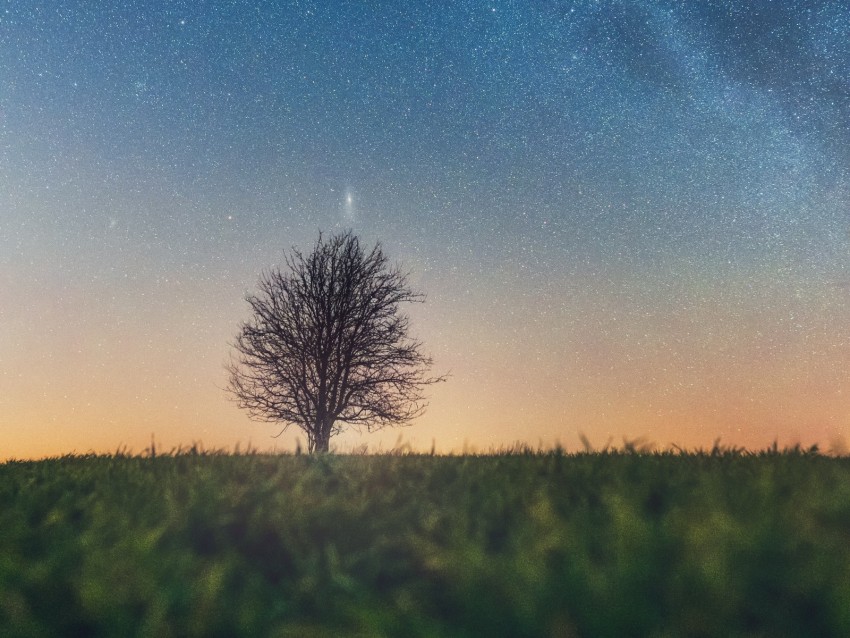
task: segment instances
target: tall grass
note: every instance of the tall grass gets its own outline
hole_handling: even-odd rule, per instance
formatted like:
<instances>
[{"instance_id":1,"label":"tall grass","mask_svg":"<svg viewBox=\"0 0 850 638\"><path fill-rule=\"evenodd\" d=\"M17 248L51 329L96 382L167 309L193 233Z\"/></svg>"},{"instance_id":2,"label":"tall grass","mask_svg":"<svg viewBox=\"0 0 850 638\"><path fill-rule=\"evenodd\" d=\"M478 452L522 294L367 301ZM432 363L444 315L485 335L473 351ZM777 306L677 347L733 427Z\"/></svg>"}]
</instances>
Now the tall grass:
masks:
<instances>
[{"instance_id":1,"label":"tall grass","mask_svg":"<svg viewBox=\"0 0 850 638\"><path fill-rule=\"evenodd\" d=\"M490 454L443 456L403 449L380 455L269 455L251 451L237 455L194 448L131 454L64 456L36 462L9 461L0 468L0 636L184 636L337 635L402 636L735 636L850 635L850 459L825 457L812 448L770 449L758 452L727 448L641 453L638 445L569 454L562 449L538 450L519 445Z\"/></svg>"}]
</instances>

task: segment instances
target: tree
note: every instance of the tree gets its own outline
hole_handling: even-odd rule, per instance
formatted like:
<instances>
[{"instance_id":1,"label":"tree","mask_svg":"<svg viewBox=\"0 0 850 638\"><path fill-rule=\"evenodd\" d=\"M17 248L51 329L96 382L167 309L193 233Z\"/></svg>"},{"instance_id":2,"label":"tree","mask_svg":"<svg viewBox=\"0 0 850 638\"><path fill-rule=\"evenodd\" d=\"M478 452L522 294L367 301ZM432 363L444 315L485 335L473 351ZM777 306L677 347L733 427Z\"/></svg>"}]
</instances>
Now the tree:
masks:
<instances>
[{"instance_id":1,"label":"tree","mask_svg":"<svg viewBox=\"0 0 850 638\"><path fill-rule=\"evenodd\" d=\"M403 303L424 301L424 296L409 289L406 273L389 265L379 243L367 254L351 231L325 238L320 234L312 253L306 256L295 248L284 258L286 267L261 274L258 294L245 297L254 314L250 320L242 324L232 346L235 353L227 367L230 377L228 389L240 407L246 409L253 420L284 423L283 431L293 424L306 433L309 452L327 452L330 437L341 432L346 424L355 428L366 427L367 431L406 424L425 410L423 388L445 378L427 376L433 360L422 353L422 343L408 336L409 318L399 311Z\"/></svg>"}]
</instances>

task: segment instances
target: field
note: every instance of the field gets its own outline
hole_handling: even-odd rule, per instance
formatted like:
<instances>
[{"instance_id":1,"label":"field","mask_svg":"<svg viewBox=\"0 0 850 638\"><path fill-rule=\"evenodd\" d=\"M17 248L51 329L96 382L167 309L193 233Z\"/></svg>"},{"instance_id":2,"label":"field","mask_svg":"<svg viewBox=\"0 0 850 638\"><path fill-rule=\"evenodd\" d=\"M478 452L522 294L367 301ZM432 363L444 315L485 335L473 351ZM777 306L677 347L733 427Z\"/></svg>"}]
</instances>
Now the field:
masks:
<instances>
[{"instance_id":1,"label":"field","mask_svg":"<svg viewBox=\"0 0 850 638\"><path fill-rule=\"evenodd\" d=\"M648 454L625 450L571 455L560 451L479 456L376 455L285 456L184 453L161 456L82 456L0 464L0 635L7 636L846 636L850 635L850 459L827 457L801 449L753 454L716 449L712 452Z\"/></svg>"}]
</instances>

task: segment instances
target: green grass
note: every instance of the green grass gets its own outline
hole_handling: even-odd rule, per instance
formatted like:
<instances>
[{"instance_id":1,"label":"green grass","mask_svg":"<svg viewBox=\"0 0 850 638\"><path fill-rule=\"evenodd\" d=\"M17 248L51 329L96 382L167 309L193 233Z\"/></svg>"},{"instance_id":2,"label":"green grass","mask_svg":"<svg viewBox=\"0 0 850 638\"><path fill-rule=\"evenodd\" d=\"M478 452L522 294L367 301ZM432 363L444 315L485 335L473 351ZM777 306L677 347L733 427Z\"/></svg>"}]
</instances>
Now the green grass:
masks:
<instances>
[{"instance_id":1,"label":"green grass","mask_svg":"<svg viewBox=\"0 0 850 638\"><path fill-rule=\"evenodd\" d=\"M148 458L122 455L73 457L0 464L0 636L753 636L850 636L850 461L798 450L752 454L714 449L713 453L641 454L626 450L590 454L520 453L486 456L297 456L178 454Z\"/></svg>"}]
</instances>

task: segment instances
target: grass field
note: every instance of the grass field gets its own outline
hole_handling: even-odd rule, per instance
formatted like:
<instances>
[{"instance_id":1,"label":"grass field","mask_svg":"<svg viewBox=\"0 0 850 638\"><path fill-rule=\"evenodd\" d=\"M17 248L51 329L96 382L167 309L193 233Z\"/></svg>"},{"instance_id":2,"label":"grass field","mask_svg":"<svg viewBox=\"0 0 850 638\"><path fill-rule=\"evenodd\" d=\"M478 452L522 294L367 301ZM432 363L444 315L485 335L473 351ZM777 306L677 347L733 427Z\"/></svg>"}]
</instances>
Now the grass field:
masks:
<instances>
[{"instance_id":1,"label":"grass field","mask_svg":"<svg viewBox=\"0 0 850 638\"><path fill-rule=\"evenodd\" d=\"M7 636L846 636L850 635L850 458L830 458L802 450L753 454L717 450L691 454L642 454L626 451L570 455L562 452L467 456L383 455L298 456L175 454L155 458L105 455L0 464L0 635Z\"/></svg>"}]
</instances>

